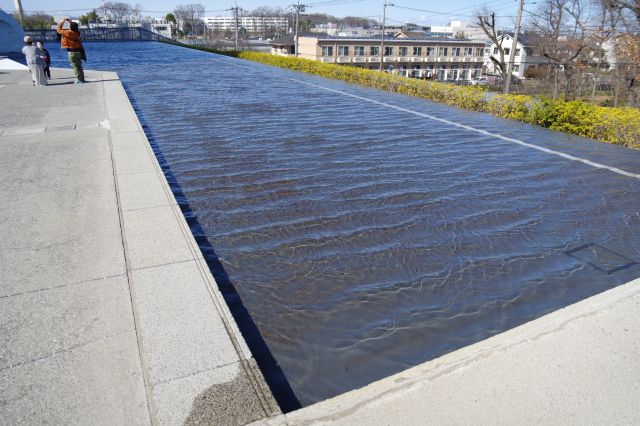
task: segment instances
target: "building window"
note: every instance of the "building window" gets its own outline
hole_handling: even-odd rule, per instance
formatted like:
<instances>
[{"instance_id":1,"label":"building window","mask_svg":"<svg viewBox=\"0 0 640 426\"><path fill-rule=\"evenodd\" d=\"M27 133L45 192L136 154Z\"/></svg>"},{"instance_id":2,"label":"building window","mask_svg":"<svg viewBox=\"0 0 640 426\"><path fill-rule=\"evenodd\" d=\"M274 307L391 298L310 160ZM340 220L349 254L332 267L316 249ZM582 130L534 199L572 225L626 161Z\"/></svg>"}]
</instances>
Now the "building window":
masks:
<instances>
[{"instance_id":1,"label":"building window","mask_svg":"<svg viewBox=\"0 0 640 426\"><path fill-rule=\"evenodd\" d=\"M433 47L427 47L426 50L426 55L429 56L435 56L435 48Z\"/></svg>"},{"instance_id":2,"label":"building window","mask_svg":"<svg viewBox=\"0 0 640 426\"><path fill-rule=\"evenodd\" d=\"M347 46L338 46L338 56L348 56L349 54L349 47Z\"/></svg>"},{"instance_id":3,"label":"building window","mask_svg":"<svg viewBox=\"0 0 640 426\"><path fill-rule=\"evenodd\" d=\"M452 56L457 57L461 56L460 55L461 49L459 47L456 47L452 48Z\"/></svg>"},{"instance_id":4,"label":"building window","mask_svg":"<svg viewBox=\"0 0 640 426\"><path fill-rule=\"evenodd\" d=\"M498 50L497 46L496 48L493 49L493 54L496 55L499 53Z\"/></svg>"},{"instance_id":5,"label":"building window","mask_svg":"<svg viewBox=\"0 0 640 426\"><path fill-rule=\"evenodd\" d=\"M384 55L387 56L392 56L393 54L393 47L387 46L385 46L385 50Z\"/></svg>"},{"instance_id":6,"label":"building window","mask_svg":"<svg viewBox=\"0 0 640 426\"><path fill-rule=\"evenodd\" d=\"M333 46L322 46L322 56L325 57L329 57L333 56Z\"/></svg>"},{"instance_id":7,"label":"building window","mask_svg":"<svg viewBox=\"0 0 640 426\"><path fill-rule=\"evenodd\" d=\"M474 69L473 74L473 78L480 78L481 76L482 70L480 69Z\"/></svg>"},{"instance_id":8,"label":"building window","mask_svg":"<svg viewBox=\"0 0 640 426\"><path fill-rule=\"evenodd\" d=\"M519 65L513 65L513 71L515 72L519 72Z\"/></svg>"},{"instance_id":9,"label":"building window","mask_svg":"<svg viewBox=\"0 0 640 426\"><path fill-rule=\"evenodd\" d=\"M440 65L437 71L437 80L444 81L446 78L446 71L444 65Z\"/></svg>"},{"instance_id":10,"label":"building window","mask_svg":"<svg viewBox=\"0 0 640 426\"><path fill-rule=\"evenodd\" d=\"M469 47L465 48L464 49L464 56L472 56L473 54L473 48Z\"/></svg>"},{"instance_id":11,"label":"building window","mask_svg":"<svg viewBox=\"0 0 640 426\"><path fill-rule=\"evenodd\" d=\"M515 51L515 56L520 56L521 52L521 49L517 48Z\"/></svg>"},{"instance_id":12,"label":"building window","mask_svg":"<svg viewBox=\"0 0 640 426\"><path fill-rule=\"evenodd\" d=\"M420 47L413 47L413 52L412 50L413 56L421 56L422 54L422 48Z\"/></svg>"},{"instance_id":13,"label":"building window","mask_svg":"<svg viewBox=\"0 0 640 426\"><path fill-rule=\"evenodd\" d=\"M355 46L354 49L354 55L357 56L364 56L365 54L365 50L364 46Z\"/></svg>"},{"instance_id":14,"label":"building window","mask_svg":"<svg viewBox=\"0 0 640 426\"><path fill-rule=\"evenodd\" d=\"M399 47L399 56L407 56L408 54L408 48L406 47Z\"/></svg>"},{"instance_id":15,"label":"building window","mask_svg":"<svg viewBox=\"0 0 640 426\"><path fill-rule=\"evenodd\" d=\"M483 52L488 54L490 51L490 49L476 48L476 56L483 56Z\"/></svg>"},{"instance_id":16,"label":"building window","mask_svg":"<svg viewBox=\"0 0 640 426\"><path fill-rule=\"evenodd\" d=\"M509 55L510 53L510 48L504 48L504 53L505 55Z\"/></svg>"},{"instance_id":17,"label":"building window","mask_svg":"<svg viewBox=\"0 0 640 426\"><path fill-rule=\"evenodd\" d=\"M439 50L439 56L447 56L448 54L448 48L444 47L440 47Z\"/></svg>"},{"instance_id":18,"label":"building window","mask_svg":"<svg viewBox=\"0 0 640 426\"><path fill-rule=\"evenodd\" d=\"M425 71L424 75L428 77L429 78L433 77L434 65L425 65Z\"/></svg>"},{"instance_id":19,"label":"building window","mask_svg":"<svg viewBox=\"0 0 640 426\"><path fill-rule=\"evenodd\" d=\"M379 56L379 46L370 46L370 56Z\"/></svg>"},{"instance_id":20,"label":"building window","mask_svg":"<svg viewBox=\"0 0 640 426\"><path fill-rule=\"evenodd\" d=\"M456 80L458 79L458 73L459 73L457 65L451 65L449 79Z\"/></svg>"}]
</instances>

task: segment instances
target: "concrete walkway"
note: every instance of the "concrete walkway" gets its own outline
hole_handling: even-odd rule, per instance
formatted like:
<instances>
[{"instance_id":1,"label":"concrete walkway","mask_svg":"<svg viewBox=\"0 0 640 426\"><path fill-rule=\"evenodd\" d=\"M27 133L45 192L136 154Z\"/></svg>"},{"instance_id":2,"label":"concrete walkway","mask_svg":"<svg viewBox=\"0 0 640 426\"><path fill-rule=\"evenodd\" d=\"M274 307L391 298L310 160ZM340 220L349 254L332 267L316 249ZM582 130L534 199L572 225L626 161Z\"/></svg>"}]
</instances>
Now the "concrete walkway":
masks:
<instances>
[{"instance_id":1,"label":"concrete walkway","mask_svg":"<svg viewBox=\"0 0 640 426\"><path fill-rule=\"evenodd\" d=\"M52 69L54 79L49 87L33 87L26 71L0 71L0 317L0 424L196 424L243 424L280 413L219 292L158 165L116 73L87 72L89 83L75 86L69 70Z\"/></svg>"},{"instance_id":2,"label":"concrete walkway","mask_svg":"<svg viewBox=\"0 0 640 426\"><path fill-rule=\"evenodd\" d=\"M477 425L531 425L640 424L640 279L631 282L590 298L488 339L356 390L285 415L254 423L257 425L432 425L454 424Z\"/></svg>"}]
</instances>

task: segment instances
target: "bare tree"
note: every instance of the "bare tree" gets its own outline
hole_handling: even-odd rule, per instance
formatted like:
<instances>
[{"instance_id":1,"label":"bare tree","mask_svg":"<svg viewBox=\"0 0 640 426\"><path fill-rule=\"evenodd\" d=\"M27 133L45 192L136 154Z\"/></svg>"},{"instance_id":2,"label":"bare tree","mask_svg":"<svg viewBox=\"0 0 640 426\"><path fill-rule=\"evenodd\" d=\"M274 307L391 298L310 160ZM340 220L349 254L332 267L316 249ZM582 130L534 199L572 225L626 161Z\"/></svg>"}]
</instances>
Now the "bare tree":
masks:
<instances>
[{"instance_id":1,"label":"bare tree","mask_svg":"<svg viewBox=\"0 0 640 426\"><path fill-rule=\"evenodd\" d=\"M640 106L640 36L626 33L617 35L614 40L617 76L626 83L625 88L627 92L627 106Z\"/></svg>"},{"instance_id":2,"label":"bare tree","mask_svg":"<svg viewBox=\"0 0 640 426\"><path fill-rule=\"evenodd\" d=\"M503 79L506 79L507 71L507 63L505 60L505 52L503 46L503 44L505 37L499 34L496 25L495 12L490 13L485 7L483 10L477 13L478 23L484 32L497 50L498 57L491 51L489 58Z\"/></svg>"},{"instance_id":3,"label":"bare tree","mask_svg":"<svg viewBox=\"0 0 640 426\"><path fill-rule=\"evenodd\" d=\"M635 20L635 26L640 26L640 0L602 0L603 5L607 8L618 13L622 20L629 25L629 23L627 20L629 13Z\"/></svg>"},{"instance_id":4,"label":"bare tree","mask_svg":"<svg viewBox=\"0 0 640 426\"><path fill-rule=\"evenodd\" d=\"M130 4L123 2L109 1L103 3L101 7L107 19L112 20L116 22L122 22L126 20L126 18L130 16L132 12L132 7Z\"/></svg>"},{"instance_id":5,"label":"bare tree","mask_svg":"<svg viewBox=\"0 0 640 426\"><path fill-rule=\"evenodd\" d=\"M538 13L533 15L531 23L540 35L538 48L544 57L548 58L553 69L554 81L552 93L553 98L558 98L561 72L564 76L564 94L569 97L573 95L573 80L576 70L577 60L589 46L593 46L593 41L588 35L586 23L589 18L586 12L586 7L582 0L545 0L538 8Z\"/></svg>"},{"instance_id":6,"label":"bare tree","mask_svg":"<svg viewBox=\"0 0 640 426\"><path fill-rule=\"evenodd\" d=\"M202 16L203 18L205 11L204 5L197 3L190 3L192 4L178 5L173 12L179 27L184 32L192 32L196 34L203 28Z\"/></svg>"}]
</instances>

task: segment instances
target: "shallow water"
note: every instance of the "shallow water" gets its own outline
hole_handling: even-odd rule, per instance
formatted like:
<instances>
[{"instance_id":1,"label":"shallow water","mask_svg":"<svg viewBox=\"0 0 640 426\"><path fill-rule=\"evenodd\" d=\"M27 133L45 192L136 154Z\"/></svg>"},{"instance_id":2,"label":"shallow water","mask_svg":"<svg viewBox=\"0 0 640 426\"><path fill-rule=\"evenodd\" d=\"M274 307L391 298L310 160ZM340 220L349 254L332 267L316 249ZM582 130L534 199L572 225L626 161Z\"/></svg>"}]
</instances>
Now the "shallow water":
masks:
<instances>
[{"instance_id":1,"label":"shallow water","mask_svg":"<svg viewBox=\"0 0 640 426\"><path fill-rule=\"evenodd\" d=\"M153 43L88 43L89 68L118 71L196 236L229 303L273 388L278 388L277 367L266 359L271 353L303 406L363 385L480 340L640 276L640 181L522 146L303 84L298 79L483 129L640 174L640 152L578 138L482 114L210 54ZM62 54L50 46L55 66L64 66ZM270 353L250 331L255 323ZM279 397L286 410L296 405Z\"/></svg>"}]
</instances>

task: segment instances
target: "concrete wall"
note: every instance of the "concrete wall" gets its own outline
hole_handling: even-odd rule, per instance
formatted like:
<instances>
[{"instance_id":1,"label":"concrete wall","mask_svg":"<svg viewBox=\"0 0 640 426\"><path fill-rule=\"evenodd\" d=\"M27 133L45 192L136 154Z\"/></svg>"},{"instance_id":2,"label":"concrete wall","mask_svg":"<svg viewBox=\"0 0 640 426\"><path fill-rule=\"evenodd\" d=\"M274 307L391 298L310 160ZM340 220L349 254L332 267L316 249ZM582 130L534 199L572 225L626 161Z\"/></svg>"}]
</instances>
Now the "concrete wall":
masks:
<instances>
[{"instance_id":1,"label":"concrete wall","mask_svg":"<svg viewBox=\"0 0 640 426\"><path fill-rule=\"evenodd\" d=\"M24 35L21 27L11 16L2 10L0 10L0 53L13 52L20 52L23 45L23 39Z\"/></svg>"}]
</instances>

